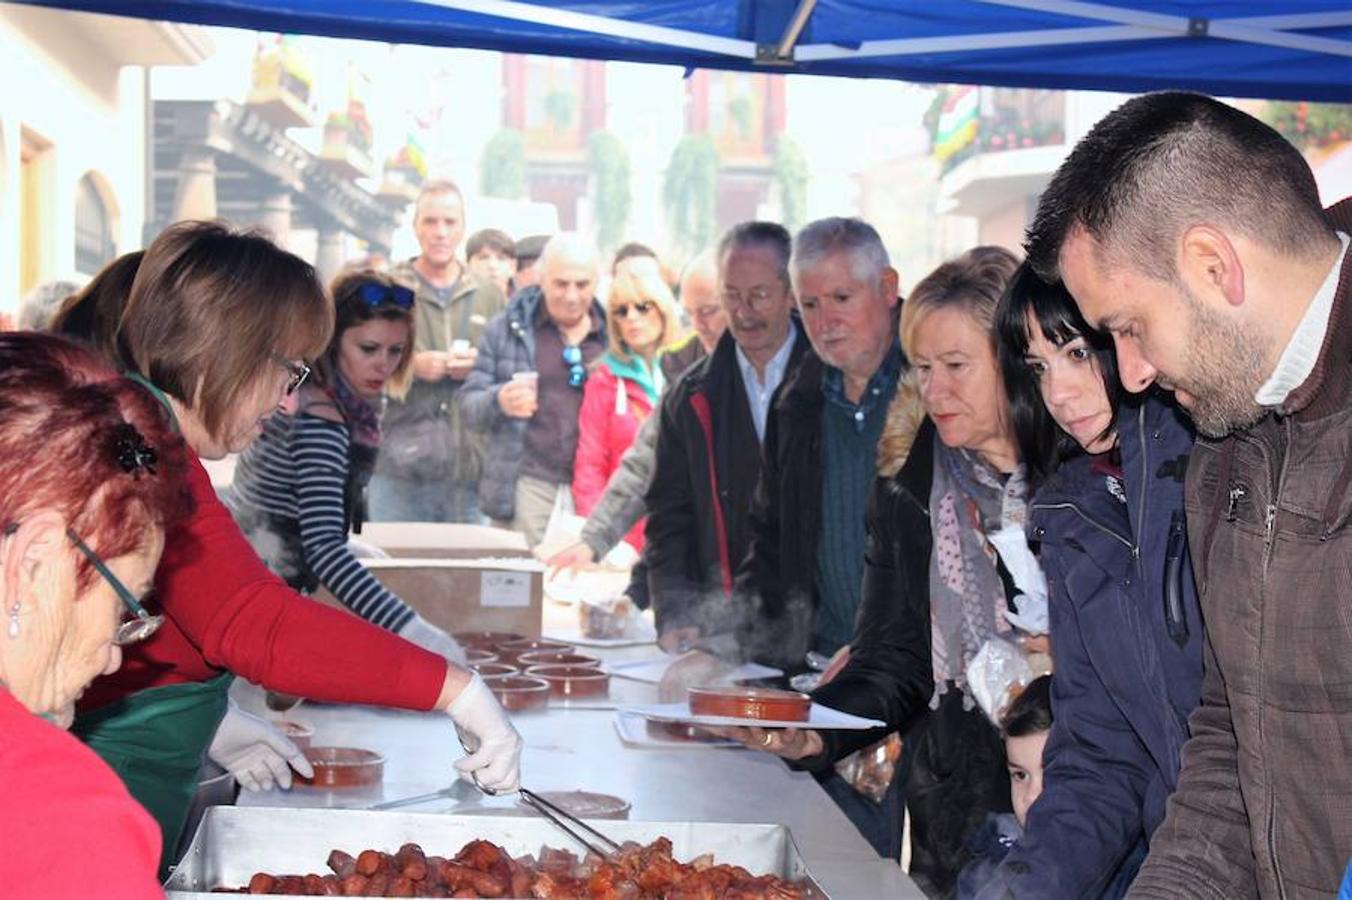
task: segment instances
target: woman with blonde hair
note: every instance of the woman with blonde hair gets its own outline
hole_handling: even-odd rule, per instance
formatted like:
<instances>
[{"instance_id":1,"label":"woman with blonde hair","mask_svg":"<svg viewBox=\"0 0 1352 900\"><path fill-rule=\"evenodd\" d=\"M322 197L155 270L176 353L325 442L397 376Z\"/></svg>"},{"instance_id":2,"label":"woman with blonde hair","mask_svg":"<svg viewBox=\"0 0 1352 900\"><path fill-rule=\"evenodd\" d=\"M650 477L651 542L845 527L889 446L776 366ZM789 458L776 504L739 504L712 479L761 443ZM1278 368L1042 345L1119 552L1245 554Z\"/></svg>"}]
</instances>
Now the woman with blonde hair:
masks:
<instances>
[{"instance_id":1,"label":"woman with blonde hair","mask_svg":"<svg viewBox=\"0 0 1352 900\"><path fill-rule=\"evenodd\" d=\"M367 511L366 492L381 444L384 395L403 396L409 384L414 342L414 291L374 269L341 274L332 285L336 325L328 347L316 362L314 376L300 388L295 415L280 413L269 419L262 436L241 455L226 502L240 527L268 566L300 592L311 595L321 584L354 614L455 662L464 663L464 652L448 634L423 619L360 564L347 543L350 531L360 535Z\"/></svg>"},{"instance_id":2,"label":"woman with blonde hair","mask_svg":"<svg viewBox=\"0 0 1352 900\"><path fill-rule=\"evenodd\" d=\"M655 411L666 382L658 357L660 352L680 338L680 329L671 292L657 272L643 269L616 277L607 302L609 348L586 383L579 418L579 433L572 488L576 510L579 516L588 516L599 500L612 473L618 468L621 458L633 442L642 422ZM644 519L635 524L623 538L637 550L642 551Z\"/></svg>"}]
</instances>

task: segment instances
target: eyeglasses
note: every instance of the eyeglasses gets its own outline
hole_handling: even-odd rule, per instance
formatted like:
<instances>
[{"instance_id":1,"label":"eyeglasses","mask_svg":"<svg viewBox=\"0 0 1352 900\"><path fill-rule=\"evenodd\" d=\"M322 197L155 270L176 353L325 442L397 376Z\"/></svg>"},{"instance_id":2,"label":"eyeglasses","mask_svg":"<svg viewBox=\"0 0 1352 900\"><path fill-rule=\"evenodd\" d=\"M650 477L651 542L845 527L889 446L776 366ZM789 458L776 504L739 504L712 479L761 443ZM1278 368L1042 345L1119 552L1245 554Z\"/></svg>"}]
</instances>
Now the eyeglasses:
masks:
<instances>
[{"instance_id":1,"label":"eyeglasses","mask_svg":"<svg viewBox=\"0 0 1352 900\"><path fill-rule=\"evenodd\" d=\"M568 383L570 387L579 388L586 382L587 374L583 361L582 353L579 347L574 345L567 345L563 348L562 359L568 366Z\"/></svg>"},{"instance_id":2,"label":"eyeglasses","mask_svg":"<svg viewBox=\"0 0 1352 900\"><path fill-rule=\"evenodd\" d=\"M310 367L303 362L288 360L275 354L270 354L270 360L288 372L288 380L285 391L288 396L295 393L307 379L311 371Z\"/></svg>"},{"instance_id":3,"label":"eyeglasses","mask_svg":"<svg viewBox=\"0 0 1352 900\"><path fill-rule=\"evenodd\" d=\"M735 309L744 303L754 311L760 312L767 308L775 293L771 288L760 286L751 289L744 296L737 290L730 288L724 289L722 296L724 306L729 309Z\"/></svg>"},{"instance_id":4,"label":"eyeglasses","mask_svg":"<svg viewBox=\"0 0 1352 900\"><path fill-rule=\"evenodd\" d=\"M415 299L415 293L410 289L401 285L387 285L374 282L364 282L359 289L359 295L368 308L375 308L383 304L390 304L404 310L412 310Z\"/></svg>"},{"instance_id":5,"label":"eyeglasses","mask_svg":"<svg viewBox=\"0 0 1352 900\"><path fill-rule=\"evenodd\" d=\"M635 311L640 317L645 316L655 308L655 303L646 300L636 302L632 305L628 304L621 304L613 308L611 313L614 318L622 320L627 317L631 309Z\"/></svg>"},{"instance_id":6,"label":"eyeglasses","mask_svg":"<svg viewBox=\"0 0 1352 900\"><path fill-rule=\"evenodd\" d=\"M151 615L128 588L116 577L101 558L71 529L67 529L67 536L114 591L132 614L132 618L124 620L119 626L113 638L113 643L118 646L125 646L142 641L154 634L163 624L164 619L163 615Z\"/></svg>"}]
</instances>

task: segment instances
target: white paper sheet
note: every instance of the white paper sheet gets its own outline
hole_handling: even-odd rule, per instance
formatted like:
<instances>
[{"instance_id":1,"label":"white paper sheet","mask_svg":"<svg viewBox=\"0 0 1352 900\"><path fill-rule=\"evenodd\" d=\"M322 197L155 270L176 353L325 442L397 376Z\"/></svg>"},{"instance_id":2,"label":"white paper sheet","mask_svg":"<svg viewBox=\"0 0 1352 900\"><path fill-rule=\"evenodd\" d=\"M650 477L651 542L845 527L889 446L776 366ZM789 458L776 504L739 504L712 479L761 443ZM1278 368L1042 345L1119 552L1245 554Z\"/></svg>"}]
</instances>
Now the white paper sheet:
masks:
<instances>
[{"instance_id":1,"label":"white paper sheet","mask_svg":"<svg viewBox=\"0 0 1352 900\"><path fill-rule=\"evenodd\" d=\"M631 747L655 749L738 749L744 746L737 742L711 736L709 740L695 741L665 738L647 733L647 718L635 713L617 711L614 719L615 727L623 743Z\"/></svg>"},{"instance_id":2,"label":"white paper sheet","mask_svg":"<svg viewBox=\"0 0 1352 900\"><path fill-rule=\"evenodd\" d=\"M664 655L645 660L603 663L603 668L614 676L652 684L659 684L667 669L677 657ZM748 663L739 667L720 679L718 683L743 681L778 677L783 675L782 670L754 663Z\"/></svg>"},{"instance_id":3,"label":"white paper sheet","mask_svg":"<svg viewBox=\"0 0 1352 900\"><path fill-rule=\"evenodd\" d=\"M811 706L808 721L802 722L754 719L747 718L697 715L691 714L687 703L656 704L622 707L619 713L631 713L663 721L673 721L712 726L755 726L765 728L810 728L828 730L862 730L886 726L884 722L853 715L814 703Z\"/></svg>"}]
</instances>

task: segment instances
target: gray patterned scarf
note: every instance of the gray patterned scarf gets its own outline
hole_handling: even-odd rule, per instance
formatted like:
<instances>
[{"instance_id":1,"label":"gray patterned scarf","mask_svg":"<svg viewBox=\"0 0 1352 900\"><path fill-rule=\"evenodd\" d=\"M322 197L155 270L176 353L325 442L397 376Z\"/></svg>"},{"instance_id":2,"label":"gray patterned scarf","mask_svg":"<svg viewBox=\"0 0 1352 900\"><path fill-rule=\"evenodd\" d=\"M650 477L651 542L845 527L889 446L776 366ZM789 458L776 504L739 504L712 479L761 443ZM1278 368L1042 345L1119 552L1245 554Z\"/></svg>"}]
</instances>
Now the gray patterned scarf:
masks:
<instances>
[{"instance_id":1,"label":"gray patterned scarf","mask_svg":"<svg viewBox=\"0 0 1352 900\"><path fill-rule=\"evenodd\" d=\"M993 637L1009 635L1013 630L1003 614L1007 611L1005 589L999 574L996 551L985 536L1010 523L1022 529L1027 519L1027 484L1023 465L1002 481L1000 474L970 451L945 447L936 435L934 473L930 502L933 549L930 562L930 597L933 675L936 689L930 705L935 709L950 682L965 689L967 665L986 641ZM963 707L970 708L973 702L969 693Z\"/></svg>"}]
</instances>

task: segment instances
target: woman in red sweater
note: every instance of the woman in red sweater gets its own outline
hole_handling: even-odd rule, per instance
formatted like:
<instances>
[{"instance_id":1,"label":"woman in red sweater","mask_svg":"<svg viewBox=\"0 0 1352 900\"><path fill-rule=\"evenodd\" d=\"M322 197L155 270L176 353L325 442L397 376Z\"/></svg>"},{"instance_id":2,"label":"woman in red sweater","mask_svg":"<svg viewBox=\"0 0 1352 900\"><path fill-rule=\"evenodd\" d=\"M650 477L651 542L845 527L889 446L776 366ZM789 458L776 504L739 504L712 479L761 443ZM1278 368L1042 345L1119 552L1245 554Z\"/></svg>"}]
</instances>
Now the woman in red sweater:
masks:
<instances>
[{"instance_id":1,"label":"woman in red sweater","mask_svg":"<svg viewBox=\"0 0 1352 900\"><path fill-rule=\"evenodd\" d=\"M88 351L48 334L0 333L0 628L0 832L0 892L7 896L57 898L99 896L134 898L162 896L155 877L160 850L159 830L105 763L62 729L70 725L75 701L95 677L117 670L125 647L148 636L161 621L138 600L150 587L166 533L189 508L183 479L187 462L183 444L154 400Z\"/></svg>"},{"instance_id":2,"label":"woman in red sweater","mask_svg":"<svg viewBox=\"0 0 1352 900\"><path fill-rule=\"evenodd\" d=\"M587 381L579 414L579 434L572 487L576 511L581 517L589 516L644 420L653 413L666 382L658 361L658 352L676 342L680 335L673 294L656 272L640 271L616 277L607 300L609 349ZM642 551L645 519L641 519L623 538L638 551Z\"/></svg>"},{"instance_id":3,"label":"woman in red sweater","mask_svg":"<svg viewBox=\"0 0 1352 900\"><path fill-rule=\"evenodd\" d=\"M128 653L122 671L97 683L82 700L73 730L120 773L132 792L161 823L167 855L179 837L203 755L226 709L226 690L234 673L275 691L321 700L447 712L474 751L454 764L463 775L490 789L510 792L517 788L521 738L477 675L382 629L298 595L263 564L216 495L199 458L217 459L244 449L261 434L263 423L309 374L304 362L326 348L334 320L333 309L311 266L256 233L238 233L216 223L185 222L164 231L144 253L114 337L90 335L101 346L116 346L122 366L168 409L190 448L188 482L196 506L192 516L170 534L155 579L156 594L167 616L164 628Z\"/></svg>"}]
</instances>

